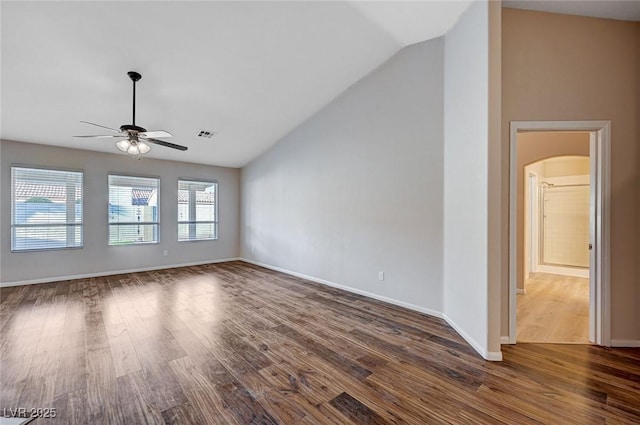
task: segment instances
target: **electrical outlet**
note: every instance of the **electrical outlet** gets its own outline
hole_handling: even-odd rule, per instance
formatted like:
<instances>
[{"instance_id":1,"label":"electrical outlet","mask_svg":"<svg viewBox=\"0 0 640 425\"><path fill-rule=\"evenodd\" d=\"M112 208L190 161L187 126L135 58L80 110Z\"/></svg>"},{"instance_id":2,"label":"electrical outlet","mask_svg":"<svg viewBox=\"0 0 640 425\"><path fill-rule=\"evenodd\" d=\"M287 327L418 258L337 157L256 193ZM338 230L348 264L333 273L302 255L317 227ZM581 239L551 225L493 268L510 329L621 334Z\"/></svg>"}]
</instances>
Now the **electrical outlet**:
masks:
<instances>
[{"instance_id":1,"label":"electrical outlet","mask_svg":"<svg viewBox=\"0 0 640 425\"><path fill-rule=\"evenodd\" d=\"M164 250L163 252L163 256L166 256L164 257L168 256L168 250Z\"/></svg>"},{"instance_id":2,"label":"electrical outlet","mask_svg":"<svg viewBox=\"0 0 640 425\"><path fill-rule=\"evenodd\" d=\"M382 271L381 270L378 274L378 278L381 282L382 281L384 280L384 272Z\"/></svg>"}]
</instances>

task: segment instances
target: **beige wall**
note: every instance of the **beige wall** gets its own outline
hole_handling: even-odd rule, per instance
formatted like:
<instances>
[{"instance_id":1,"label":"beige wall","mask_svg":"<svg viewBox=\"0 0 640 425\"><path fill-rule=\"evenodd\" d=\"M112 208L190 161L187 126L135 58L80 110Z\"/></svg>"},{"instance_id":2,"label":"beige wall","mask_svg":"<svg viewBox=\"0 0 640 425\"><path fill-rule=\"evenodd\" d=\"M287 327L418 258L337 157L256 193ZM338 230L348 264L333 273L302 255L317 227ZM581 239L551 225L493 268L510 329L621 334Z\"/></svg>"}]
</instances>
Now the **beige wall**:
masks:
<instances>
[{"instance_id":1,"label":"beige wall","mask_svg":"<svg viewBox=\"0 0 640 425\"><path fill-rule=\"evenodd\" d=\"M489 80L488 137L488 219L487 223L488 239L488 343L489 351L499 351L501 332L500 326L501 316L501 278L502 260L501 256L495 254L502 251L501 223L503 219L508 221L508 211L501 208L500 202L503 186L501 178L501 166L503 153L501 149L501 71L502 5L502 1L488 1L489 11Z\"/></svg>"},{"instance_id":2,"label":"beige wall","mask_svg":"<svg viewBox=\"0 0 640 425\"><path fill-rule=\"evenodd\" d=\"M502 19L502 135L503 157L509 148L509 122L516 120L611 120L611 267L611 338L617 340L640 340L640 299L638 262L640 258L638 236L640 232L640 212L638 206L640 157L639 146L640 88L640 23L553 14L504 8ZM502 286L502 335L508 335L508 246L503 251ZM509 165L505 158L502 169L503 185L508 181ZM503 221L503 242L508 238L508 221ZM503 208L508 209L508 191L503 190Z\"/></svg>"},{"instance_id":3,"label":"beige wall","mask_svg":"<svg viewBox=\"0 0 640 425\"><path fill-rule=\"evenodd\" d=\"M637 108L636 109L636 140L640 139L640 83L636 82L636 90L637 94L636 101ZM640 287L640 248L637 248L637 275L636 277L637 287ZM638 30L636 36L636 54L639 59L640 57L640 30ZM640 212L637 214L639 223L637 227L637 236L636 240L640 242ZM640 210L640 182L637 183L638 189L637 206ZM640 59L636 64L636 75L640 75ZM637 291L637 304L640 309L640 288ZM640 148L637 148L637 164L640 164ZM635 319L640 322L640 317ZM638 175L636 181L640 180ZM639 140L636 145L640 144ZM640 313L636 314L640 316Z\"/></svg>"},{"instance_id":4,"label":"beige wall","mask_svg":"<svg viewBox=\"0 0 640 425\"><path fill-rule=\"evenodd\" d=\"M589 133L559 132L527 132L518 135L517 144L517 207L516 211L517 217L517 238L518 242L517 251L517 288L524 289L525 265L524 210L524 188L525 184L524 171L525 166L544 159L564 155L576 155L589 156Z\"/></svg>"}]
</instances>

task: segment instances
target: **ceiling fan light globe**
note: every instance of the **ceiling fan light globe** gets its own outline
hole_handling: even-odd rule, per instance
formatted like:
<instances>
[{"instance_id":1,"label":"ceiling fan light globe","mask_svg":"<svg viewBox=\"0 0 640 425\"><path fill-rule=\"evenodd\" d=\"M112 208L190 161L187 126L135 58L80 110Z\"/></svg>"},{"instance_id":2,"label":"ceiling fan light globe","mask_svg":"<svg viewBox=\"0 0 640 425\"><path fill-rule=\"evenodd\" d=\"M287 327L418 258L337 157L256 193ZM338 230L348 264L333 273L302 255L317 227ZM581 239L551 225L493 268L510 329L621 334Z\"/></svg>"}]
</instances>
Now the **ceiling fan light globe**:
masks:
<instances>
[{"instance_id":1,"label":"ceiling fan light globe","mask_svg":"<svg viewBox=\"0 0 640 425\"><path fill-rule=\"evenodd\" d=\"M139 141L137 144L138 149L140 154L144 154L148 153L151 149L149 145L142 141Z\"/></svg>"},{"instance_id":2,"label":"ceiling fan light globe","mask_svg":"<svg viewBox=\"0 0 640 425\"><path fill-rule=\"evenodd\" d=\"M117 142L116 141L116 146L120 151L124 152L128 152L129 147L130 149L131 144L128 139L124 139Z\"/></svg>"},{"instance_id":3,"label":"ceiling fan light globe","mask_svg":"<svg viewBox=\"0 0 640 425\"><path fill-rule=\"evenodd\" d=\"M140 153L140 149L139 149L137 144L131 144L126 152L132 155L137 155Z\"/></svg>"}]
</instances>

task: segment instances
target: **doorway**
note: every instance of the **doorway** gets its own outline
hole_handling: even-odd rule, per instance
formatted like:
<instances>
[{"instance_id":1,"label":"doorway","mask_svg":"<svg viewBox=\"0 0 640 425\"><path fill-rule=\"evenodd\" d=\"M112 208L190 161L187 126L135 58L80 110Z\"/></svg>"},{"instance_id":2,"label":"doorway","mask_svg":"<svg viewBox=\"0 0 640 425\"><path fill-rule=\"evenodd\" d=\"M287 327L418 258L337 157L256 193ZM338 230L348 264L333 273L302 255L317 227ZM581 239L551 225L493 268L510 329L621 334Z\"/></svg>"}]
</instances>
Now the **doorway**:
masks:
<instances>
[{"instance_id":1,"label":"doorway","mask_svg":"<svg viewBox=\"0 0 640 425\"><path fill-rule=\"evenodd\" d=\"M609 345L609 260L609 218L608 214L610 123L606 121L587 121L573 122L512 122L510 131L511 160L510 165L509 274L509 343L517 343L517 328L518 292L523 294L527 291L523 282L519 287L518 281L524 282L525 276L537 279L558 276L562 279L580 279L580 277L551 273L567 269L570 274L586 262L590 266L582 271L588 295L588 341L600 345ZM518 204L518 188L532 187L539 197L545 196L544 189L540 189L540 180L534 186L529 174L525 176L523 164L518 164L518 151L523 148L518 144L518 136L542 132L553 133L557 136L577 135L582 134L588 141L587 155L589 159L588 213L588 226L587 253L580 250L568 254L565 247L558 248L558 239L545 241L536 237L539 246L534 246L531 236L525 241L524 220L524 201ZM560 190L560 184L547 181L547 200L557 205L559 194L567 189ZM549 217L550 223L539 219L537 234L547 228L562 226L562 219L567 224L566 218L561 216ZM573 191L573 195L585 201L585 187ZM546 273L550 276L537 275L541 259L543 264L540 273ZM525 246L532 254L524 261ZM574 282L565 282L566 286L575 289ZM536 214L530 202L528 208L531 214ZM540 249L540 243L547 244L546 249ZM552 144L556 149L560 145Z\"/></svg>"},{"instance_id":2,"label":"doorway","mask_svg":"<svg viewBox=\"0 0 640 425\"><path fill-rule=\"evenodd\" d=\"M517 309L517 342L570 343L589 343L589 294L590 184L589 132L531 132L518 134L519 162L530 162L520 168L524 172L518 190L518 202L523 202L523 234L521 251L523 276L518 278L516 303ZM570 153L575 155L558 155L547 158L548 154Z\"/></svg>"}]
</instances>

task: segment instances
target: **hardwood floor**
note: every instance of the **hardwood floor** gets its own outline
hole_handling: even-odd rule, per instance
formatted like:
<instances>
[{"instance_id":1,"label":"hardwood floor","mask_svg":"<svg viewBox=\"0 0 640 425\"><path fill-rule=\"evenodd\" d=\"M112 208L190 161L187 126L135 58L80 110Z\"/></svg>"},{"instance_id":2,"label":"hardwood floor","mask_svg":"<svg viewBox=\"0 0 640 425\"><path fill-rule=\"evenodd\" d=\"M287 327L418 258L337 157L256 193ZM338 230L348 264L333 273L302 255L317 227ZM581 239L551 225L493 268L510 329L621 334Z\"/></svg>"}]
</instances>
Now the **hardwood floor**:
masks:
<instances>
[{"instance_id":1,"label":"hardwood floor","mask_svg":"<svg viewBox=\"0 0 640 425\"><path fill-rule=\"evenodd\" d=\"M525 282L526 294L517 294L517 342L526 342L580 343L589 344L589 279L542 273L534 273Z\"/></svg>"},{"instance_id":2,"label":"hardwood floor","mask_svg":"<svg viewBox=\"0 0 640 425\"><path fill-rule=\"evenodd\" d=\"M37 418L32 424L433 424L638 423L640 419L640 349L608 349L585 345L522 344L504 347L504 362L485 362L442 320L240 262L219 264L1 289L0 294L1 368L0 409L56 408L56 419Z\"/></svg>"}]
</instances>

